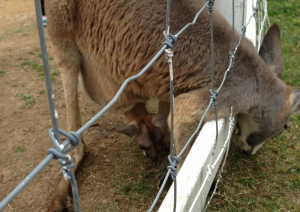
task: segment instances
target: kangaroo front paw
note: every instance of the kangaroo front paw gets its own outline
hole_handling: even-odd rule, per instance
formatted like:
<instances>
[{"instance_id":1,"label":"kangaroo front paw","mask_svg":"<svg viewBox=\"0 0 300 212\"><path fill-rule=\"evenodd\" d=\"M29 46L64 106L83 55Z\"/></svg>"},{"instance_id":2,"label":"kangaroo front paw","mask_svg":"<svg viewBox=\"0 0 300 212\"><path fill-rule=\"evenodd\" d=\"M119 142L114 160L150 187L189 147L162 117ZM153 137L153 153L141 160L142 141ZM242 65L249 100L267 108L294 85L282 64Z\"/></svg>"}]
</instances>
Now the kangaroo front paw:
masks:
<instances>
[{"instance_id":1,"label":"kangaroo front paw","mask_svg":"<svg viewBox=\"0 0 300 212\"><path fill-rule=\"evenodd\" d=\"M248 144L246 141L241 138L241 137L240 135L237 139L238 143L238 145L241 151L247 153L247 154L251 154L252 150L252 147L249 145Z\"/></svg>"}]
</instances>

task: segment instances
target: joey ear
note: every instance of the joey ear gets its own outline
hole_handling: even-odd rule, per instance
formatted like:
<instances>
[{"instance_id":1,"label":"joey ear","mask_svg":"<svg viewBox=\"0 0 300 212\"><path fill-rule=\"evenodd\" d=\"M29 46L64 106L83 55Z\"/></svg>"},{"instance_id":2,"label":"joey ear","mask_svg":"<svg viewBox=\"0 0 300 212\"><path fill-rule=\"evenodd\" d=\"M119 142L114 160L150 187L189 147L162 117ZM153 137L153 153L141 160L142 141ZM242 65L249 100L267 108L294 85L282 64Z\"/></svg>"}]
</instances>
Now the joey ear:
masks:
<instances>
[{"instance_id":1,"label":"joey ear","mask_svg":"<svg viewBox=\"0 0 300 212\"><path fill-rule=\"evenodd\" d=\"M298 91L293 91L292 104L293 102L291 113L292 117L294 115L298 115L300 112L300 90L296 90Z\"/></svg>"},{"instance_id":2,"label":"joey ear","mask_svg":"<svg viewBox=\"0 0 300 212\"><path fill-rule=\"evenodd\" d=\"M117 129L115 129L116 132L121 133L127 135L131 137L135 136L138 132L138 127L134 124L130 124L130 125Z\"/></svg>"},{"instance_id":3,"label":"joey ear","mask_svg":"<svg viewBox=\"0 0 300 212\"><path fill-rule=\"evenodd\" d=\"M280 32L279 28L277 24L273 24L268 31L263 40L263 42L259 51L259 54L261 57L280 79L283 79L284 69L284 63L280 42Z\"/></svg>"},{"instance_id":4,"label":"joey ear","mask_svg":"<svg viewBox=\"0 0 300 212\"><path fill-rule=\"evenodd\" d=\"M152 124L156 127L162 127L167 126L167 119L168 117L160 115L152 114Z\"/></svg>"}]
</instances>

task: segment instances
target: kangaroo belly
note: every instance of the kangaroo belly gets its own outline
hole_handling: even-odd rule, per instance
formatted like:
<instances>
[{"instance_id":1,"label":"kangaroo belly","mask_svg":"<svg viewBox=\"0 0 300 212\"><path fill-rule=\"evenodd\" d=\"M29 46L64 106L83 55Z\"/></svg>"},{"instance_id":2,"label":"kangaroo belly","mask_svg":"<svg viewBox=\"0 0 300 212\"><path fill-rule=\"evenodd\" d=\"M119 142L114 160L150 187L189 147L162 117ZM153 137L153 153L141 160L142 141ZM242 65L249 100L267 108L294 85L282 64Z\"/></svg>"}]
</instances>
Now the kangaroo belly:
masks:
<instances>
[{"instance_id":1,"label":"kangaroo belly","mask_svg":"<svg viewBox=\"0 0 300 212\"><path fill-rule=\"evenodd\" d=\"M102 107L108 104L115 96L123 83L120 79L121 77L116 74L112 73L111 69L100 63L102 62L91 57L83 56L81 63L82 63L82 67L79 76L79 82L81 87L85 94ZM134 82L130 82L120 96L117 101L112 107L113 112L119 112L123 113L131 109L137 102L141 102L145 103L148 98L144 96L138 95L134 88Z\"/></svg>"}]
</instances>

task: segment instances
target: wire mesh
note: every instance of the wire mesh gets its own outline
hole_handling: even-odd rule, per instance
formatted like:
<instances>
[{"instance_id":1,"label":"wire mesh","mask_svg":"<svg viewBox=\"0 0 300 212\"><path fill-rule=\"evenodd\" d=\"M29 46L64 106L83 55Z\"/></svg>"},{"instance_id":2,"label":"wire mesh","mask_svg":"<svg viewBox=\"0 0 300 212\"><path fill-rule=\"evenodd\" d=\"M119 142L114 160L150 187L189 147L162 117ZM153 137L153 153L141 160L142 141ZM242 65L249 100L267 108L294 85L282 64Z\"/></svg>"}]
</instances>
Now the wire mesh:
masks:
<instances>
[{"instance_id":1,"label":"wire mesh","mask_svg":"<svg viewBox=\"0 0 300 212\"><path fill-rule=\"evenodd\" d=\"M164 44L163 46L149 63L136 75L126 79L115 96L100 112L84 125L76 132L70 133L65 132L58 128L54 99L54 95L52 89L50 75L47 52L43 27L42 22L41 4L39 0L35 0L37 21L38 25L44 70L51 116L53 127L49 132L49 134L55 148L48 150L48 156L15 188L0 204L0 209L1 211L32 179L53 159L61 158L62 164L66 165L67 160L70 167L62 166L62 170L65 175L65 178L71 181L75 206L76 211L80 211L78 192L75 177L72 171L72 162L70 156L65 155L79 144L79 136L106 112L118 99L128 83L142 76L155 61L165 52L168 56L169 60L171 101L171 111L173 111L173 81L172 56L173 52L170 52L169 43L174 42L170 45L175 45L177 37L189 27L194 24L203 10L208 6L211 8L211 25L212 23L212 7L215 0L208 0L195 16L194 20L186 25L174 36L169 33L170 27L170 0L168 0L166 24L166 33L170 40L167 39L168 45ZM177 157L179 159L193 138L199 131L205 116L212 105L215 107L216 121L217 119L216 98L218 93L221 89L228 73L232 67L235 54L243 36L244 36L246 28L250 21L250 19L247 25L242 27L242 33L234 52L232 52L232 48L233 44L231 44L231 55L228 69L225 71L222 83L216 91L214 89L214 80L213 32L211 37L212 55L212 97L206 109L204 114L199 123L197 128L185 145ZM260 25L259 35L262 36L264 32L265 22L268 21L266 9L260 13L265 16L259 15ZM161 187L149 211L153 210L172 170L169 169ZM221 152L224 153L227 142L230 141L230 137L233 130L233 126L234 118L232 117L233 109L231 105L231 122L227 139ZM177 159L173 157L173 144L171 142L171 155L170 159L171 167L175 168L179 161L173 162ZM64 135L68 138L65 142L61 144L59 133ZM266 0L257 0L266 6ZM176 199L174 200L174 212L176 209ZM218 183L220 178L222 171L219 171ZM221 170L223 170L226 158L222 165ZM72 148L65 148L71 143ZM214 168L216 162L210 167ZM173 130L171 137L173 142ZM220 160L220 154L216 160ZM226 157L228 153L228 149L226 150ZM176 196L176 185L175 187L175 198ZM257 41L260 45L261 40ZM250 18L254 17L255 13ZM210 29L213 29L212 24ZM206 175L207 180L209 175Z\"/></svg>"}]
</instances>

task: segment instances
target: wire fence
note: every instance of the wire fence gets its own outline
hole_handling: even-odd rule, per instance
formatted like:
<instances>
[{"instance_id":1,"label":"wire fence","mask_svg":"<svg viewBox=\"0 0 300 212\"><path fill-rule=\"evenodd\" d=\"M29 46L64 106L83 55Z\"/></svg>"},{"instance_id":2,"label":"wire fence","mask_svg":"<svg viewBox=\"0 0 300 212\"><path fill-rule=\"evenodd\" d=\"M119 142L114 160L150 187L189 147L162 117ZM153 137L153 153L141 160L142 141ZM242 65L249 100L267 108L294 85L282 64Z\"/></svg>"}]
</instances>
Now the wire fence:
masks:
<instances>
[{"instance_id":1,"label":"wire fence","mask_svg":"<svg viewBox=\"0 0 300 212\"><path fill-rule=\"evenodd\" d=\"M225 72L221 84L217 90L214 90L214 69L213 62L214 64L213 33L213 15L212 15L214 0L207 0L206 4L203 7L199 12L199 15L205 7L208 7L208 12L210 16L211 30L211 57L212 77L211 81L212 85L212 89L210 91L212 95L209 103L199 123L197 128L189 139L186 143L184 147L178 155L173 157L169 156L170 166L164 181L149 211L150 212L153 210L164 187L170 174L174 182L174 199L176 198L176 179L177 171L175 167L179 164L180 158L185 150L190 144L194 137L199 131L202 125L204 119L210 107L213 106L215 111L216 133L216 137L213 151L211 156L210 163L207 168L208 170L204 181L197 195L198 196L200 195L205 183L211 175L212 170L216 168L215 165L220 159L232 134L234 127L234 115L232 102L231 100L230 119L230 124L229 129L228 136L219 155L214 163L212 165L212 159L214 155L217 144L218 137L217 108L217 97L220 91L223 86L226 79L228 73L234 65L234 61L236 53L241 42L243 36L245 35L246 29L250 22L252 18L255 18L256 13L256 9L253 5L253 13L250 17L246 25L244 25L244 5L245 0L243 2L243 16L241 34L238 41L237 45L234 50L229 52L230 54L229 66ZM218 175L217 185L221 177L221 174L226 161L226 158L228 154L228 148L225 156L222 166ZM191 212L198 198L195 199L189 211ZM233 46L234 29L232 34L232 41L231 46ZM176 211L176 201L174 200L174 212ZM210 203L210 199L207 205L204 210L206 210L209 203ZM233 20L232 27L234 28L234 22ZM215 192L216 186L213 194L211 199ZM234 5L234 1L233 2L232 4ZM232 11L234 12L234 8ZM233 16L234 21L234 15ZM231 94L232 97L232 91Z\"/></svg>"},{"instance_id":2,"label":"wire fence","mask_svg":"<svg viewBox=\"0 0 300 212\"><path fill-rule=\"evenodd\" d=\"M47 92L53 128L49 129L49 136L55 148L50 148L47 152L48 156L5 198L0 204L0 212L34 177L53 159L57 159L61 166L61 170L66 180L71 181L74 203L76 212L80 212L80 207L78 193L75 176L72 170L74 166L71 156L67 154L79 144L80 140L79 136L104 114L118 99L128 83L142 76L155 61L165 52L167 61L169 65L170 79L170 99L171 105L170 109L171 121L171 149L169 158L170 164L168 171L160 189L152 205L149 210L149 212L153 210L170 174L174 182L174 212L176 209L176 179L177 171L176 166L180 163L180 158L195 136L199 131L205 117L210 107L213 106L215 111L216 127L218 133L217 118L217 97L224 83L228 73L234 65L234 59L242 38L245 34L246 29L252 17L255 17L256 9L253 5L253 14L250 18L247 24L242 26L242 32L237 44L233 52L233 41L234 31L233 29L231 48L229 59L229 65L227 69L224 73L223 80L217 90L214 89L214 69L213 24L213 10L214 0L207 0L203 7L199 11L194 18L193 22L189 23L184 27L175 35L170 34L170 7L171 1L168 0L167 5L166 30L163 34L166 40L163 44L163 46L149 63L136 75L125 80L115 96L100 112L84 125L76 132L66 132L58 128L57 117L57 112L56 112L49 68L48 57L44 33L40 0L35 0L36 14L37 19L42 57L44 69ZM210 17L211 33L212 87L210 91L212 95L209 103L200 121L196 130L186 143L184 147L178 155L174 157L173 149L174 145L173 138L173 98L173 69L172 65L173 47L176 43L177 39L189 26L194 25L200 14L207 6ZM221 159L221 155L224 153L226 145L230 140L231 135L234 128L234 109L231 100L230 117L230 125L227 138L219 155L213 164L211 159L207 174L205 179L208 179L211 174L211 170L215 168L217 161ZM224 160L218 175L217 185L220 179L228 152L227 147ZM68 138L65 142L61 143L60 134ZM217 133L215 143L215 147L218 137ZM201 188L200 190L197 195L201 194ZM232 0L232 4L234 5L234 0ZM215 154L213 150L212 156ZM201 187L203 189L204 182ZM214 194L216 189L215 186ZM232 25L234 26L234 21ZM234 9L233 14L234 17Z\"/></svg>"},{"instance_id":3,"label":"wire fence","mask_svg":"<svg viewBox=\"0 0 300 212\"><path fill-rule=\"evenodd\" d=\"M270 22L268 17L267 6L267 1L265 0L258 0L256 3L255 7L257 8L257 16L256 20L257 30L257 42L256 44L258 52L259 50L259 49L262 43L263 38L265 35L267 31L270 26Z\"/></svg>"}]
</instances>

